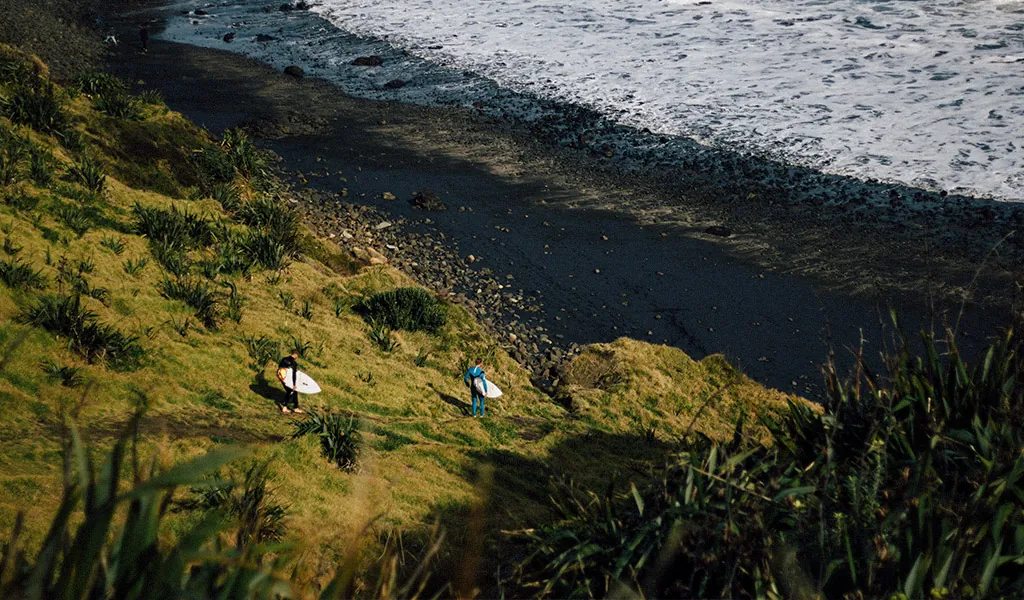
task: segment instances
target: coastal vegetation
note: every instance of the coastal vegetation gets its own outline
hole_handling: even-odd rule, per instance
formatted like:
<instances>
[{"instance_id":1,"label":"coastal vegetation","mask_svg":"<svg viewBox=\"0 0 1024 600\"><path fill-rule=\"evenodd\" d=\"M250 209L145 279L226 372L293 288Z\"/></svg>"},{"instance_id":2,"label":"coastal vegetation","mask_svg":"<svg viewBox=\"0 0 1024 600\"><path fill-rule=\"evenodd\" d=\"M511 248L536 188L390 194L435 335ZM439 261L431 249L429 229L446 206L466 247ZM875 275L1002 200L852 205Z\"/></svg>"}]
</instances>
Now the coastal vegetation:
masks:
<instances>
[{"instance_id":1,"label":"coastal vegetation","mask_svg":"<svg viewBox=\"0 0 1024 600\"><path fill-rule=\"evenodd\" d=\"M65 88L50 82L44 65L10 47L0 51L0 228L4 236L0 297L0 594L6 597L145 597L308 598L453 596L851 598L887 597L994 598L1024 595L1024 412L1018 339L1009 332L976 361L960 357L953 333L916 344L897 337L880 373L861 362L849 378L828 363L821 406L756 384L717 355L696 362L677 349L627 339L591 346L563 366L560 384L548 397L461 306L439 299L393 267L364 264L332 240L314 238L291 207L291 190L274 175L269 158L240 130L215 139L163 105L155 94L140 95L106 75L90 75ZM325 392L303 401L307 417L283 417L273 405L282 396L266 367L292 349ZM478 356L507 395L491 404L487 419L469 419L461 373Z\"/></svg>"}]
</instances>

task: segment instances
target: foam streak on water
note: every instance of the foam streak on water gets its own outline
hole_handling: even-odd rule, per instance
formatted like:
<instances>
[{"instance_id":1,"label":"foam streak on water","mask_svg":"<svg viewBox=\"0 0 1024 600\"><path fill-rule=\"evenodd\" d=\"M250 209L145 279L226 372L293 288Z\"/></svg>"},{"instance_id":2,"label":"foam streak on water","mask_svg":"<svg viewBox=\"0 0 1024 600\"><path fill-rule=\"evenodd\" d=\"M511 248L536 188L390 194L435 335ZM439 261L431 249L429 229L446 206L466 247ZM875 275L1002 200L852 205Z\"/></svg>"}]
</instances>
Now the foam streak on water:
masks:
<instances>
[{"instance_id":1,"label":"foam streak on water","mask_svg":"<svg viewBox=\"0 0 1024 600\"><path fill-rule=\"evenodd\" d=\"M831 172L1024 201L1024 55L1024 3L935 1L793 0L405 0L326 0L316 10L338 27L356 34L385 38L412 53L446 65L472 70L511 88L595 108L623 123L776 157Z\"/></svg>"}]
</instances>

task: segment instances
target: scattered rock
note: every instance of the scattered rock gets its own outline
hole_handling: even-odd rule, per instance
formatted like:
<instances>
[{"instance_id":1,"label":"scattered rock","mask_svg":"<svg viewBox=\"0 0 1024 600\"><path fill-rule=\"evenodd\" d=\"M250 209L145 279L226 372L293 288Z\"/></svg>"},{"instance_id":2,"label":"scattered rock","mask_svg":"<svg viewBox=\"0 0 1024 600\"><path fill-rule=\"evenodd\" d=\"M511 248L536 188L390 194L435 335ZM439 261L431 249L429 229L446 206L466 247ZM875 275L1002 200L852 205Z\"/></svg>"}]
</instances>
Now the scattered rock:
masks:
<instances>
[{"instance_id":1,"label":"scattered rock","mask_svg":"<svg viewBox=\"0 0 1024 600\"><path fill-rule=\"evenodd\" d=\"M382 230L388 228L392 226L392 223L388 221L384 221L374 226L375 231L376 230Z\"/></svg>"},{"instance_id":2,"label":"scattered rock","mask_svg":"<svg viewBox=\"0 0 1024 600\"><path fill-rule=\"evenodd\" d=\"M257 42L264 43L277 40L276 37L264 34L257 34L255 41Z\"/></svg>"},{"instance_id":3,"label":"scattered rock","mask_svg":"<svg viewBox=\"0 0 1024 600\"><path fill-rule=\"evenodd\" d=\"M380 56L374 55L366 56L358 57L351 62L352 66L357 66L378 67L383 64L383 60Z\"/></svg>"},{"instance_id":4,"label":"scattered rock","mask_svg":"<svg viewBox=\"0 0 1024 600\"><path fill-rule=\"evenodd\" d=\"M391 201L396 200L396 196L393 193L389 192L385 192L381 195L383 200Z\"/></svg>"},{"instance_id":5,"label":"scattered rock","mask_svg":"<svg viewBox=\"0 0 1024 600\"><path fill-rule=\"evenodd\" d=\"M232 32L226 34L222 37L223 41L227 43L231 43L235 38L236 34Z\"/></svg>"},{"instance_id":6,"label":"scattered rock","mask_svg":"<svg viewBox=\"0 0 1024 600\"><path fill-rule=\"evenodd\" d=\"M297 79L302 79L304 76L304 70L300 67L293 65L284 68L284 73Z\"/></svg>"},{"instance_id":7,"label":"scattered rock","mask_svg":"<svg viewBox=\"0 0 1024 600\"><path fill-rule=\"evenodd\" d=\"M282 12L286 12L293 11L295 8L292 4L288 3L281 5L279 10Z\"/></svg>"},{"instance_id":8,"label":"scattered rock","mask_svg":"<svg viewBox=\"0 0 1024 600\"><path fill-rule=\"evenodd\" d=\"M730 237L732 234L732 230L724 226L718 225L714 225L706 228L704 232L708 234L723 237Z\"/></svg>"},{"instance_id":9,"label":"scattered rock","mask_svg":"<svg viewBox=\"0 0 1024 600\"><path fill-rule=\"evenodd\" d=\"M413 207L421 210L432 211L443 211L447 209L436 193L428 189L419 192L415 193L410 201Z\"/></svg>"},{"instance_id":10,"label":"scattered rock","mask_svg":"<svg viewBox=\"0 0 1024 600\"><path fill-rule=\"evenodd\" d=\"M202 9L197 9L192 13L196 16L207 16L208 12Z\"/></svg>"},{"instance_id":11,"label":"scattered rock","mask_svg":"<svg viewBox=\"0 0 1024 600\"><path fill-rule=\"evenodd\" d=\"M389 81L383 85L384 89L394 90L395 89L399 89L405 86L406 82L400 79L396 79Z\"/></svg>"}]
</instances>

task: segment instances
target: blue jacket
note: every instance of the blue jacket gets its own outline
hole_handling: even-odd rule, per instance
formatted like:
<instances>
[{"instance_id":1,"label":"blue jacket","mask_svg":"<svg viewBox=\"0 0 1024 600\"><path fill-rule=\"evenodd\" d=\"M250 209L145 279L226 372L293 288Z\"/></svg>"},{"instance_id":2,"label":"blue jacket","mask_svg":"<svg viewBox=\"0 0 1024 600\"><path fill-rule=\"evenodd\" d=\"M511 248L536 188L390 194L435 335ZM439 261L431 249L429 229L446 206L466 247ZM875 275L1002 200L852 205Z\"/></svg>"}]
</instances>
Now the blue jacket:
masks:
<instances>
[{"instance_id":1,"label":"blue jacket","mask_svg":"<svg viewBox=\"0 0 1024 600\"><path fill-rule=\"evenodd\" d=\"M485 394L487 390L487 383L484 372L479 366L472 366L467 372L464 377L464 382L471 387L471 391L475 394L477 393L470 379L480 378L483 382L483 387Z\"/></svg>"}]
</instances>

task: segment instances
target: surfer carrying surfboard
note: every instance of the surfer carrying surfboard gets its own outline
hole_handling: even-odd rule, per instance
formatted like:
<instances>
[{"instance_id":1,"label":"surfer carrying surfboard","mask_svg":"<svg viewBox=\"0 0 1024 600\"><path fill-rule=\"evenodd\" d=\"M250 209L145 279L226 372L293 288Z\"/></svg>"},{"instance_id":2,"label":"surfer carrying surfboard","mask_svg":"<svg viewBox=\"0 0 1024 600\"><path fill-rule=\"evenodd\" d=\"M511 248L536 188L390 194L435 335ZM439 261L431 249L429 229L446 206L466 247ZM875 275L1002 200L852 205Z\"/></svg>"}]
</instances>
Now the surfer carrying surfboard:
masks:
<instances>
[{"instance_id":1,"label":"surfer carrying surfboard","mask_svg":"<svg viewBox=\"0 0 1024 600\"><path fill-rule=\"evenodd\" d=\"M304 411L298 407L298 392L295 388L297 387L299 370L297 361L298 355L298 351L294 351L290 354L279 361L277 373L286 393L284 401L278 403L282 413L303 413ZM291 381L289 386L286 378L289 374Z\"/></svg>"},{"instance_id":2,"label":"surfer carrying surfboard","mask_svg":"<svg viewBox=\"0 0 1024 600\"><path fill-rule=\"evenodd\" d=\"M470 388L471 392L472 412L472 416L477 416L477 408L479 400L479 416L485 416L485 397L487 393L488 385L482 366L482 358L477 358L474 366L467 371L464 377L464 381Z\"/></svg>"}]
</instances>

